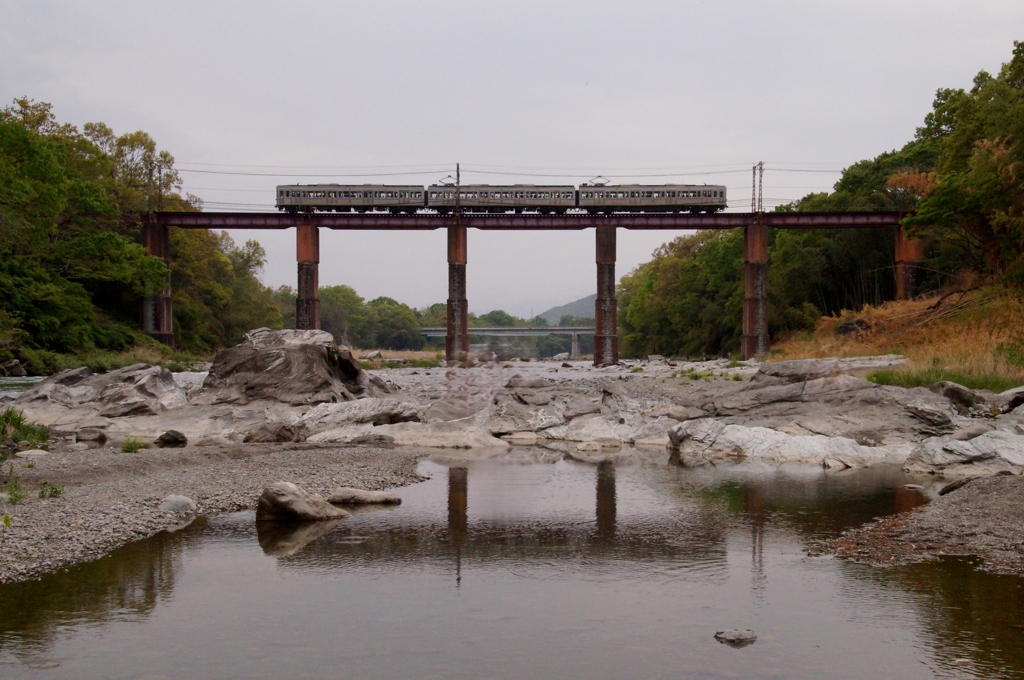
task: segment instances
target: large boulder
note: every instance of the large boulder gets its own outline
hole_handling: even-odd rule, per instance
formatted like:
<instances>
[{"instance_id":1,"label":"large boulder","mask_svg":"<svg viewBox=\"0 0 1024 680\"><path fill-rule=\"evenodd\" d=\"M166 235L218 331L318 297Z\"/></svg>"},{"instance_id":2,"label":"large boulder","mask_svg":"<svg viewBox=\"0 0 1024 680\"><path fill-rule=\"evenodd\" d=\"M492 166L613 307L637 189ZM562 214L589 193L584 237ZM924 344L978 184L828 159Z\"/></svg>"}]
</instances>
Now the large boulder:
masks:
<instances>
[{"instance_id":1,"label":"large boulder","mask_svg":"<svg viewBox=\"0 0 1024 680\"><path fill-rule=\"evenodd\" d=\"M363 371L347 347L339 347L330 333L317 330L272 330L261 327L246 334L242 343L219 352L203 385L203 392L193 401L205 404L243 404L258 400L272 400L294 405L304 405L347 401L390 393L385 383Z\"/></svg>"},{"instance_id":2,"label":"large boulder","mask_svg":"<svg viewBox=\"0 0 1024 680\"><path fill-rule=\"evenodd\" d=\"M156 415L187 404L187 397L182 389L175 381L170 371L163 367L144 364L136 364L102 374L96 374L84 367L64 371L51 376L20 395L15 402L31 407L62 407L70 409L88 406L97 411L99 416L112 417Z\"/></svg>"},{"instance_id":3,"label":"large boulder","mask_svg":"<svg viewBox=\"0 0 1024 680\"><path fill-rule=\"evenodd\" d=\"M1008 471L1017 475L1024 473L1024 436L1008 430L998 429L965 439L957 435L930 438L920 443L906 460L903 470L913 473L927 473L950 477L983 476Z\"/></svg>"},{"instance_id":4,"label":"large boulder","mask_svg":"<svg viewBox=\"0 0 1024 680\"><path fill-rule=\"evenodd\" d=\"M317 521L342 518L349 515L346 511L335 507L319 496L312 494L289 482L279 481L264 488L258 500L256 515L256 521Z\"/></svg>"},{"instance_id":5,"label":"large boulder","mask_svg":"<svg viewBox=\"0 0 1024 680\"><path fill-rule=\"evenodd\" d=\"M755 460L772 464L799 463L820 465L828 469L859 468L882 462L901 460L906 453L884 447L870 447L861 445L852 439L819 435L792 435L762 427L746 427L706 418L680 423L669 430L670 447L679 454L679 461L685 466L694 467Z\"/></svg>"}]
</instances>

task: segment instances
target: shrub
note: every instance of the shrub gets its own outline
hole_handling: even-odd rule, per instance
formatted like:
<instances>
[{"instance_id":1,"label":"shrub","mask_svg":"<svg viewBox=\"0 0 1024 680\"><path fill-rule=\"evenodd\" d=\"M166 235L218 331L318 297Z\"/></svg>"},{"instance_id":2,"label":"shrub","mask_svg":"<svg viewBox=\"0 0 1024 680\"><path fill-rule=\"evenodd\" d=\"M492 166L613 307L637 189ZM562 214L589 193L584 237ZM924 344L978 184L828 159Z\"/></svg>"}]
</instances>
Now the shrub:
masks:
<instances>
[{"instance_id":1,"label":"shrub","mask_svg":"<svg viewBox=\"0 0 1024 680\"><path fill-rule=\"evenodd\" d=\"M146 448L145 443L134 437L128 436L123 443L120 450L124 453L134 453Z\"/></svg>"},{"instance_id":2,"label":"shrub","mask_svg":"<svg viewBox=\"0 0 1024 680\"><path fill-rule=\"evenodd\" d=\"M27 441L32 445L37 445L47 442L50 438L50 433L47 427L33 423L25 418L21 412L12 408L8 408L0 413L0 436L9 437L15 441Z\"/></svg>"}]
</instances>

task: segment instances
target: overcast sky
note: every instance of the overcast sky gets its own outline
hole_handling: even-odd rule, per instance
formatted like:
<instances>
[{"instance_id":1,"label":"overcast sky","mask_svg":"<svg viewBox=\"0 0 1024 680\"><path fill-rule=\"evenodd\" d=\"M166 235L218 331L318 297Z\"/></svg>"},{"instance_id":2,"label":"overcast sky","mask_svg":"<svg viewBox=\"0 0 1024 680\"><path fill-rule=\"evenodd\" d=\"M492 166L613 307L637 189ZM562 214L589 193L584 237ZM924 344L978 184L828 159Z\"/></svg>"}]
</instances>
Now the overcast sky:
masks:
<instances>
[{"instance_id":1,"label":"overcast sky","mask_svg":"<svg viewBox=\"0 0 1024 680\"><path fill-rule=\"evenodd\" d=\"M185 190L204 199L207 210L271 209L277 183L434 183L462 163L464 183L556 182L577 184L599 174L618 182L726 183L733 209L749 210L751 164L764 160L766 207L830 188L843 167L910 141L939 87L968 87L978 70L996 71L1011 55L1014 39L1024 40L1024 1L939 1L607 2L444 2L273 2L261 0L156 3L93 0L60 2L0 0L0 97L5 102L22 95L52 103L60 121L106 121L117 133L144 129L175 156ZM524 317L595 291L594 232L481 232L469 231L468 295L472 312L499 308ZM321 285L349 284L368 300L384 294L419 308L447 297L445 233L323 232ZM257 237L268 250L265 283L295 285L295 232L235 232L236 242ZM618 275L628 273L674 232L619 232Z\"/></svg>"}]
</instances>

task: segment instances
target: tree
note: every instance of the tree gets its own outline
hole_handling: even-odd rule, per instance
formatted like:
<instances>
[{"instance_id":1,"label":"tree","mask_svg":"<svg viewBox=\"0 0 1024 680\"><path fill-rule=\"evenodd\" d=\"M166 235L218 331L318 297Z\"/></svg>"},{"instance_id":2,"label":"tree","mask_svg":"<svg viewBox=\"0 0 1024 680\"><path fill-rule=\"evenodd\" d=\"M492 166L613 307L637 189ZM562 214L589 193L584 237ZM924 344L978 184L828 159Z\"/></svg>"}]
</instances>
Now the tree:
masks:
<instances>
[{"instance_id":1,"label":"tree","mask_svg":"<svg viewBox=\"0 0 1024 680\"><path fill-rule=\"evenodd\" d=\"M401 350L409 349L414 350L422 348L424 341L416 315L410 307L387 297L379 297L367 303L371 333L370 337L375 341L374 345L378 348Z\"/></svg>"}]
</instances>

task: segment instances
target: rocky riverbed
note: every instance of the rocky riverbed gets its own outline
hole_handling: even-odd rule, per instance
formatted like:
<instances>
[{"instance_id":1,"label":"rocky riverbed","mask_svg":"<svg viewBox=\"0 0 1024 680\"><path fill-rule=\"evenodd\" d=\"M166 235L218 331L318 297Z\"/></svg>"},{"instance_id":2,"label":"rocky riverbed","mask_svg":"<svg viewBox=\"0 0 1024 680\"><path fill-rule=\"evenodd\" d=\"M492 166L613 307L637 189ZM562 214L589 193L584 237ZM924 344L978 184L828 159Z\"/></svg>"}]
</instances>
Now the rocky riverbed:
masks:
<instances>
[{"instance_id":1,"label":"rocky riverbed","mask_svg":"<svg viewBox=\"0 0 1024 680\"><path fill-rule=\"evenodd\" d=\"M554 454L591 462L627 459L635 451L655 451L685 467L720 466L740 462L762 466L813 465L837 472L886 462L923 477L952 479L1007 473L1020 476L1024 464L1024 390L995 394L948 383L913 389L877 385L862 378L867 372L902 362L898 356L777 362L677 361L656 357L596 369L588 362L503 362L469 368L399 369L368 372L326 332L255 330L239 346L220 352L208 373L172 374L163 368L137 365L97 376L82 368L54 375L6 402L53 431L50 453L21 451L15 470L31 488L40 481L65 487L64 496L0 507L14 519L0 538L0 578L15 578L95 556L121 543L173 525L179 519L155 508L165 494L193 497L202 513L253 507L261 487L275 481L291 481L318 493L330 493L334 486L359 486L363 474L370 489L410 482L415 458L446 449L473 456L497 455L514 446L542 447ZM144 453L116 453L127 440L147 445Z\"/></svg>"},{"instance_id":2,"label":"rocky riverbed","mask_svg":"<svg viewBox=\"0 0 1024 680\"><path fill-rule=\"evenodd\" d=\"M253 509L263 487L279 480L289 480L314 493L326 495L344 486L378 490L405 485L423 479L415 472L417 453L347 445L278 444L149 449L127 454L111 448L57 452L43 457L16 460L12 469L29 495L17 505L0 505L0 514L6 513L11 519L10 527L0 527L0 582L22 580L77 563L95 559L126 543L181 526L197 515ZM195 513L160 510L161 501L172 494L191 498L197 505ZM38 498L36 490L40 482L64 488L58 498Z\"/></svg>"}]
</instances>

